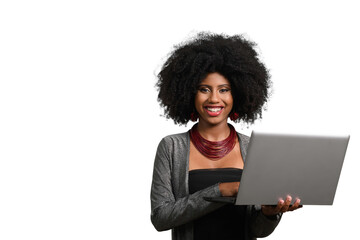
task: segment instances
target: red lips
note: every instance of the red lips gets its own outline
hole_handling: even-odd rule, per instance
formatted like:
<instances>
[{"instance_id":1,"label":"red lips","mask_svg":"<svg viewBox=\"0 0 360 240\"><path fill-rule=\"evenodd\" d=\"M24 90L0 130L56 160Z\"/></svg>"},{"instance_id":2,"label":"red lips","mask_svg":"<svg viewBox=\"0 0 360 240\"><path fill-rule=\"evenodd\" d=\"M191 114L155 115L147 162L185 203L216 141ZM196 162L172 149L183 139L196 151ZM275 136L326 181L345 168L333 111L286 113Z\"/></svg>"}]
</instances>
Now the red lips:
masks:
<instances>
[{"instance_id":1,"label":"red lips","mask_svg":"<svg viewBox=\"0 0 360 240\"><path fill-rule=\"evenodd\" d=\"M208 115L212 117L215 117L219 115L223 112L224 107L222 106L208 106L210 105L204 107L204 108Z\"/></svg>"}]
</instances>

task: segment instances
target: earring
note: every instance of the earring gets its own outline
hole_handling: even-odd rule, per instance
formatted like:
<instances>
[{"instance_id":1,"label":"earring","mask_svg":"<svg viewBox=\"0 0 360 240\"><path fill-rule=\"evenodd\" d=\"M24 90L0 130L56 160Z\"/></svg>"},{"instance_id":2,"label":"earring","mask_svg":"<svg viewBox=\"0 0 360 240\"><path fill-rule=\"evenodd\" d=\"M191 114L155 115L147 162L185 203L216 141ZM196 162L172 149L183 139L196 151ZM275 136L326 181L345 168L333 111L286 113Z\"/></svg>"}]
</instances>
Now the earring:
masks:
<instances>
[{"instance_id":1,"label":"earring","mask_svg":"<svg viewBox=\"0 0 360 240\"><path fill-rule=\"evenodd\" d=\"M232 121L234 121L238 119L239 118L239 114L235 112L234 112L229 115L229 116Z\"/></svg>"},{"instance_id":2,"label":"earring","mask_svg":"<svg viewBox=\"0 0 360 240\"><path fill-rule=\"evenodd\" d=\"M196 113L191 113L190 117L191 121L196 122L198 118L198 114Z\"/></svg>"}]
</instances>

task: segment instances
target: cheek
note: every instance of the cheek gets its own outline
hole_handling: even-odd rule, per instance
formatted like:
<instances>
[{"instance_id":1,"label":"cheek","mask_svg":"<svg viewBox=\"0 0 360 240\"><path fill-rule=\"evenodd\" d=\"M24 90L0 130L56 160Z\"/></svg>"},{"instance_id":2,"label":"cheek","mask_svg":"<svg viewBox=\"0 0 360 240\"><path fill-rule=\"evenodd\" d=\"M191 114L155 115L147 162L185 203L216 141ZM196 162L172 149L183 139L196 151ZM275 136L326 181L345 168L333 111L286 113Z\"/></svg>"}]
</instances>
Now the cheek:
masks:
<instances>
[{"instance_id":1,"label":"cheek","mask_svg":"<svg viewBox=\"0 0 360 240\"><path fill-rule=\"evenodd\" d=\"M196 110L199 111L200 106L201 108L202 102L201 97L198 95L196 95L195 98L195 102L194 102Z\"/></svg>"},{"instance_id":2,"label":"cheek","mask_svg":"<svg viewBox=\"0 0 360 240\"><path fill-rule=\"evenodd\" d=\"M204 103L207 99L207 98L206 94L203 94L199 93L201 94L196 94L195 97L195 104L199 104L200 105Z\"/></svg>"},{"instance_id":3,"label":"cheek","mask_svg":"<svg viewBox=\"0 0 360 240\"><path fill-rule=\"evenodd\" d=\"M233 104L233 98L231 95L229 96L225 99L223 100L228 104L226 105L232 106Z\"/></svg>"}]
</instances>

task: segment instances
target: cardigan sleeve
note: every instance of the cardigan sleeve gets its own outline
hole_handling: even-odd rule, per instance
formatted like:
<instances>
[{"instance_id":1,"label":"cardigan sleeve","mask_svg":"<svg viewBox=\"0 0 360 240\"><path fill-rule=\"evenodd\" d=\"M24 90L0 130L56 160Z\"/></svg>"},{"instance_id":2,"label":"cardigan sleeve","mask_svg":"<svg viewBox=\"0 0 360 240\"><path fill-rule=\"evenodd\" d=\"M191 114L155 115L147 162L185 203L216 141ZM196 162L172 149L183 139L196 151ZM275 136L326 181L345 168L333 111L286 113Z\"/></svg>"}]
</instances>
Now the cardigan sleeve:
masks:
<instances>
[{"instance_id":1,"label":"cardigan sleeve","mask_svg":"<svg viewBox=\"0 0 360 240\"><path fill-rule=\"evenodd\" d=\"M282 213L277 214L272 217L268 217L263 214L261 210L261 206L259 205L252 205L254 206L249 206L250 216L251 214L250 221L250 231L252 236L255 237L261 238L269 236L275 229L279 223L282 216Z\"/></svg>"},{"instance_id":2,"label":"cardigan sleeve","mask_svg":"<svg viewBox=\"0 0 360 240\"><path fill-rule=\"evenodd\" d=\"M221 203L212 203L203 199L203 197L214 197L221 196L218 184L209 187L190 195L176 199L173 192L172 181L172 164L171 155L169 149L169 144L166 143L165 137L159 144L155 158L151 191L151 220L154 226L158 231L162 231L174 228L192 221L225 205Z\"/></svg>"}]
</instances>

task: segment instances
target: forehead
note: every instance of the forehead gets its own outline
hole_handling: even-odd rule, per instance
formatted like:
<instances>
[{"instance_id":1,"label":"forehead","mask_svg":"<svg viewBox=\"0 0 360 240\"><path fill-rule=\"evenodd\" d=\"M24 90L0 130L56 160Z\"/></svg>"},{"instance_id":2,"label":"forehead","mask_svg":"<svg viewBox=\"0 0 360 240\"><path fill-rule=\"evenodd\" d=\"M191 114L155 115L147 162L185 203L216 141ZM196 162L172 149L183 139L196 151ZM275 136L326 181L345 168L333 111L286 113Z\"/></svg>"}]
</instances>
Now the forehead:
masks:
<instances>
[{"instance_id":1,"label":"forehead","mask_svg":"<svg viewBox=\"0 0 360 240\"><path fill-rule=\"evenodd\" d=\"M230 87L230 83L225 77L218 73L209 73L200 83L200 85L218 86L221 85L229 85Z\"/></svg>"}]
</instances>

